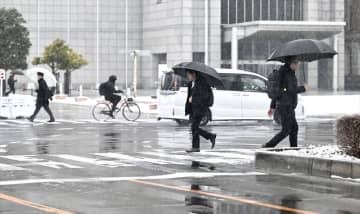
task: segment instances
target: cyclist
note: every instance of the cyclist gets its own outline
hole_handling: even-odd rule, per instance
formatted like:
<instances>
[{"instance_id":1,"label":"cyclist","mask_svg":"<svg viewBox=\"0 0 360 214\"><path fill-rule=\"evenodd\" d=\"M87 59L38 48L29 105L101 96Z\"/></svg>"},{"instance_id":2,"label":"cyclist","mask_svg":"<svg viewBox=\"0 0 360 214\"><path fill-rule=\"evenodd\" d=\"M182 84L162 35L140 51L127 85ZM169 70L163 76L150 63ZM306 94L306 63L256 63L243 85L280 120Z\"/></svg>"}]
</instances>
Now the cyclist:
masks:
<instances>
[{"instance_id":1,"label":"cyclist","mask_svg":"<svg viewBox=\"0 0 360 214\"><path fill-rule=\"evenodd\" d=\"M123 93L123 91L121 90L116 90L115 87L115 83L117 79L118 78L114 75L111 75L108 80L108 81L101 84L100 83L99 91L100 95L104 96L106 100L112 103L112 109L110 113L110 115L113 119L114 117L113 113L116 109L117 104L120 102L121 98L121 96L114 94L117 93Z\"/></svg>"}]
</instances>

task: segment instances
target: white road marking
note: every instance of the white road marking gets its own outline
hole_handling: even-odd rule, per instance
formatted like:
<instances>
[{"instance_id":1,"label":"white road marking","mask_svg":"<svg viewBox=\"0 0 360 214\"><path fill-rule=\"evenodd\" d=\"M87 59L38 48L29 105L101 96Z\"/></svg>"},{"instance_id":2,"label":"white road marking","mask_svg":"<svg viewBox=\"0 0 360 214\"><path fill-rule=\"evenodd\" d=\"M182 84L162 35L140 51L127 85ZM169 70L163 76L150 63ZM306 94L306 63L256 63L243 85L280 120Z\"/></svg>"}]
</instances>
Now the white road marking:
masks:
<instances>
[{"instance_id":1,"label":"white road marking","mask_svg":"<svg viewBox=\"0 0 360 214\"><path fill-rule=\"evenodd\" d=\"M10 165L6 164L0 163L0 171L17 171L28 170L24 168L23 168Z\"/></svg>"},{"instance_id":2,"label":"white road marking","mask_svg":"<svg viewBox=\"0 0 360 214\"><path fill-rule=\"evenodd\" d=\"M70 164L54 161L48 161L43 159L32 157L34 156L26 155L10 155L8 156L0 156L0 158L3 158L17 161L21 162L25 162L29 163L26 165L38 165L42 166L56 169L67 168L71 168L73 169L78 168L82 168L82 167Z\"/></svg>"},{"instance_id":3,"label":"white road marking","mask_svg":"<svg viewBox=\"0 0 360 214\"><path fill-rule=\"evenodd\" d=\"M102 160L90 158L79 156L65 154L62 154L58 155L52 155L52 156L68 160L90 164L112 168L115 168L121 166L132 166L131 164L123 163L115 161Z\"/></svg>"},{"instance_id":4,"label":"white road marking","mask_svg":"<svg viewBox=\"0 0 360 214\"><path fill-rule=\"evenodd\" d=\"M182 163L171 161L167 161L159 159L150 158L142 157L137 157L123 154L117 153L94 153L94 155L110 158L123 160L126 162L131 162L129 163L136 162L146 162L163 165L168 164L180 164Z\"/></svg>"},{"instance_id":5,"label":"white road marking","mask_svg":"<svg viewBox=\"0 0 360 214\"><path fill-rule=\"evenodd\" d=\"M167 174L162 175L146 176L124 177L105 177L83 178L65 178L43 179L38 179L18 180L0 181L0 186L19 185L27 184L46 183L81 183L102 182L106 182L125 181L137 179L142 180L165 180L169 179L192 178L206 178L224 176L253 176L265 175L267 174L258 172L230 173L217 173L195 172L185 172L181 173Z\"/></svg>"},{"instance_id":6,"label":"white road marking","mask_svg":"<svg viewBox=\"0 0 360 214\"><path fill-rule=\"evenodd\" d=\"M141 152L141 154L161 157L163 158L172 159L194 161L199 161L214 164L220 163L233 164L240 164L253 162L255 158L254 155L250 155L250 152L246 151L247 154L242 154L238 152L228 151L215 152L211 150L207 150L209 151L202 151L199 153L190 154L184 155L182 155L187 153L183 152L184 151L178 152L173 152L169 153L159 152Z\"/></svg>"}]
</instances>

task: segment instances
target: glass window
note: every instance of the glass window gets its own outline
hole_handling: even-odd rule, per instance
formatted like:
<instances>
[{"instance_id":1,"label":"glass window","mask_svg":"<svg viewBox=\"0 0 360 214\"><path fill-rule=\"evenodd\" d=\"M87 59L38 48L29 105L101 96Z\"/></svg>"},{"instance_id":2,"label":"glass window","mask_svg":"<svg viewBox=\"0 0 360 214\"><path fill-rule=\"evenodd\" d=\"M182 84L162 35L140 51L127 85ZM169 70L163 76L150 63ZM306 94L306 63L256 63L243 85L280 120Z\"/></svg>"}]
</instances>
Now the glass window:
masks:
<instances>
[{"instance_id":1,"label":"glass window","mask_svg":"<svg viewBox=\"0 0 360 214\"><path fill-rule=\"evenodd\" d=\"M205 53L203 52L193 52L192 57L194 62L198 62L203 63L205 62Z\"/></svg>"},{"instance_id":2,"label":"glass window","mask_svg":"<svg viewBox=\"0 0 360 214\"><path fill-rule=\"evenodd\" d=\"M240 23L244 22L244 14L245 16L244 9L244 1L246 0L237 0L237 22Z\"/></svg>"},{"instance_id":3,"label":"glass window","mask_svg":"<svg viewBox=\"0 0 360 214\"><path fill-rule=\"evenodd\" d=\"M252 0L245 0L246 17L246 19L247 23L248 21L252 21L252 14L253 16L252 11Z\"/></svg>"},{"instance_id":4,"label":"glass window","mask_svg":"<svg viewBox=\"0 0 360 214\"><path fill-rule=\"evenodd\" d=\"M228 21L228 0L222 0L221 3L221 22L222 24L226 24L230 23Z\"/></svg>"},{"instance_id":5,"label":"glass window","mask_svg":"<svg viewBox=\"0 0 360 214\"><path fill-rule=\"evenodd\" d=\"M261 10L262 15L261 19L264 20L268 20L269 18L268 11L269 13L269 0L260 0L262 1L261 4L262 9Z\"/></svg>"},{"instance_id":6,"label":"glass window","mask_svg":"<svg viewBox=\"0 0 360 214\"><path fill-rule=\"evenodd\" d=\"M260 20L261 18L261 13L260 15L261 11L261 1L263 0L253 0L254 2L254 13L253 17L254 15L254 20Z\"/></svg>"},{"instance_id":7,"label":"glass window","mask_svg":"<svg viewBox=\"0 0 360 214\"><path fill-rule=\"evenodd\" d=\"M285 20L285 4L286 0L278 0L278 20ZM288 12L287 10L286 12Z\"/></svg>"},{"instance_id":8,"label":"glass window","mask_svg":"<svg viewBox=\"0 0 360 214\"><path fill-rule=\"evenodd\" d=\"M229 23L232 24L237 22L236 11L236 0L229 0L229 6L230 4L229 11Z\"/></svg>"},{"instance_id":9,"label":"glass window","mask_svg":"<svg viewBox=\"0 0 360 214\"><path fill-rule=\"evenodd\" d=\"M167 72L169 73L164 74L161 81L161 90L174 91L178 91L180 87L186 87L188 82L186 79L180 76L176 75L172 72Z\"/></svg>"},{"instance_id":10,"label":"glass window","mask_svg":"<svg viewBox=\"0 0 360 214\"><path fill-rule=\"evenodd\" d=\"M285 3L286 1L285 8L286 12L286 16L285 19L288 20L293 20L293 12L294 14L293 7L293 0L286 0Z\"/></svg>"},{"instance_id":11,"label":"glass window","mask_svg":"<svg viewBox=\"0 0 360 214\"><path fill-rule=\"evenodd\" d=\"M250 75L242 75L241 80L242 87L243 91L254 92L265 92L267 88L266 87L266 81L263 79L256 76Z\"/></svg>"},{"instance_id":12,"label":"glass window","mask_svg":"<svg viewBox=\"0 0 360 214\"><path fill-rule=\"evenodd\" d=\"M223 91L224 90L240 91L242 90L241 83L240 75L236 74L220 74L220 76L224 85Z\"/></svg>"},{"instance_id":13,"label":"glass window","mask_svg":"<svg viewBox=\"0 0 360 214\"><path fill-rule=\"evenodd\" d=\"M303 19L302 14L303 9L302 2L304 0L294 0L294 20L301 20Z\"/></svg>"},{"instance_id":14,"label":"glass window","mask_svg":"<svg viewBox=\"0 0 360 214\"><path fill-rule=\"evenodd\" d=\"M277 20L277 2L279 1L275 0L277 1L274 0L271 0L270 3L270 20Z\"/></svg>"}]
</instances>

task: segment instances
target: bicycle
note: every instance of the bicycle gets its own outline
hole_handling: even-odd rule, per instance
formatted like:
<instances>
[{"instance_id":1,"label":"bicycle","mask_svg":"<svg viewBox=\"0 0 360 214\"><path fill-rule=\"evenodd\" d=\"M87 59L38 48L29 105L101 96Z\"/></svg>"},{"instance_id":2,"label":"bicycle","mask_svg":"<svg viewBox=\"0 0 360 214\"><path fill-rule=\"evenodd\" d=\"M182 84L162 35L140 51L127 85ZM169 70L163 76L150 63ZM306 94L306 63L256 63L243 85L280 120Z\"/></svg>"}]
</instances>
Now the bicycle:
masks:
<instances>
[{"instance_id":1,"label":"bicycle","mask_svg":"<svg viewBox=\"0 0 360 214\"><path fill-rule=\"evenodd\" d=\"M107 121L111 119L115 119L120 111L122 112L122 116L128 121L135 121L140 118L141 114L141 112L140 108L133 98L129 97L124 94L120 102L117 106L121 105L119 106L121 107L116 107L115 111L113 113L113 118L111 115L112 106L111 102L104 100L100 101L96 104L94 106L92 110L92 114L94 119L98 121Z\"/></svg>"}]
</instances>

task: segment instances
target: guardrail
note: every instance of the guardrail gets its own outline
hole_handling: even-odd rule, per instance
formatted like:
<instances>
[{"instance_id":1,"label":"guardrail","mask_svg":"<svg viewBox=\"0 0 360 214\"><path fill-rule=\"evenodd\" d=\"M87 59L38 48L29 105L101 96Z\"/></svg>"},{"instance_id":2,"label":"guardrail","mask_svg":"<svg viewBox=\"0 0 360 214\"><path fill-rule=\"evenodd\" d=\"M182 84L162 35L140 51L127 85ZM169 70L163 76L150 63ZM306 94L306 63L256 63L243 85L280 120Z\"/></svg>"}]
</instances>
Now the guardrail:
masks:
<instances>
[{"instance_id":1,"label":"guardrail","mask_svg":"<svg viewBox=\"0 0 360 214\"><path fill-rule=\"evenodd\" d=\"M33 112L35 108L35 98L29 95L11 95L13 96L5 97L0 97L0 118L5 119L15 118L26 117L30 116Z\"/></svg>"}]
</instances>

